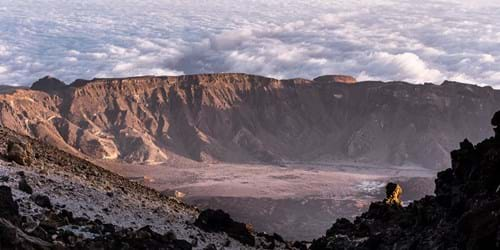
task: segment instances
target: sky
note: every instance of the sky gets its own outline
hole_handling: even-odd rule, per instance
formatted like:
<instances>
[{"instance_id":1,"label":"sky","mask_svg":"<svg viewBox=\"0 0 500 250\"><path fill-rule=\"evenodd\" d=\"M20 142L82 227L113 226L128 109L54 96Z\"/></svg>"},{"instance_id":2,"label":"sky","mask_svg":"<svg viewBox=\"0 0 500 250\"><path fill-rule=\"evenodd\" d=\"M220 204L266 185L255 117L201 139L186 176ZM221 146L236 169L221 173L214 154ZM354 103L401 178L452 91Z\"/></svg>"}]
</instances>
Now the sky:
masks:
<instances>
[{"instance_id":1,"label":"sky","mask_svg":"<svg viewBox=\"0 0 500 250\"><path fill-rule=\"evenodd\" d=\"M282 79L300 77L309 79L326 74L349 74L360 80L400 80L415 83L433 82L440 83L446 79L500 88L500 24L500 0L480 1L441 1L333 0L157 0L0 0L0 84L27 85L48 74L70 83L76 79L90 79L96 77L120 77L140 75L174 75L219 72L239 72L263 75Z\"/></svg>"}]
</instances>

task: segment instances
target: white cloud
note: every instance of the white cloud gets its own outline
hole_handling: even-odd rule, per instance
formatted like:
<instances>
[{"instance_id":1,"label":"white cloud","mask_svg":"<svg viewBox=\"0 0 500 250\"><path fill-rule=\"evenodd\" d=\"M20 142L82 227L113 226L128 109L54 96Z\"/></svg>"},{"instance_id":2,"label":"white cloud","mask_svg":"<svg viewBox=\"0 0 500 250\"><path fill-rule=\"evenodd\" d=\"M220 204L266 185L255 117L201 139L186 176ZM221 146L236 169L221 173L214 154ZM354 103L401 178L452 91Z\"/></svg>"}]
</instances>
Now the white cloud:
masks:
<instances>
[{"instance_id":1,"label":"white cloud","mask_svg":"<svg viewBox=\"0 0 500 250\"><path fill-rule=\"evenodd\" d=\"M267 1L263 0L246 1L242 0L184 1L170 0L159 1L117 0L100 1L96 0L81 1L28 0L7 2L0 10L0 59L4 69L0 78L1 84L29 84L45 74L50 74L69 82L77 78L92 78L98 76L123 76L153 74L161 75L208 72L244 72L284 78L299 77L312 78L322 74L341 73L354 75L361 79L402 80L419 83L429 81L439 82L445 79L455 79L500 87L499 67L500 41L500 17L491 1L468 3L456 0L443 1L435 0L416 3L410 0L312 1L286 0Z\"/></svg>"},{"instance_id":2,"label":"white cloud","mask_svg":"<svg viewBox=\"0 0 500 250\"><path fill-rule=\"evenodd\" d=\"M438 70L429 68L429 66L415 54L406 52L401 54L392 54L385 52L377 52L368 56L369 60L367 67L371 75L377 78L384 78L388 77L395 79L411 82L439 82L443 80L443 74Z\"/></svg>"},{"instance_id":3,"label":"white cloud","mask_svg":"<svg viewBox=\"0 0 500 250\"><path fill-rule=\"evenodd\" d=\"M479 61L483 63L494 63L496 61L495 57L489 54L484 54L482 55L481 56L481 57Z\"/></svg>"},{"instance_id":4,"label":"white cloud","mask_svg":"<svg viewBox=\"0 0 500 250\"><path fill-rule=\"evenodd\" d=\"M3 74L8 72L8 71L7 67L0 65L0 74Z\"/></svg>"}]
</instances>

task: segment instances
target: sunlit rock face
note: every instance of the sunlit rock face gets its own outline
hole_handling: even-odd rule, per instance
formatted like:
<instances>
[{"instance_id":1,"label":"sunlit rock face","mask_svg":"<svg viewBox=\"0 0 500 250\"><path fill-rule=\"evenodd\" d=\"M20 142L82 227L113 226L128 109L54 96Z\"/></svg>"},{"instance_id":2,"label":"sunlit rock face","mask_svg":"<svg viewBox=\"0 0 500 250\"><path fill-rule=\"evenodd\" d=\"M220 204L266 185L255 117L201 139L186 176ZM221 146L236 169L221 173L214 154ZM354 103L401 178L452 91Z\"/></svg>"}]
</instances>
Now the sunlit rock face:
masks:
<instances>
[{"instance_id":1,"label":"sunlit rock face","mask_svg":"<svg viewBox=\"0 0 500 250\"><path fill-rule=\"evenodd\" d=\"M324 75L326 76L321 76L314 79L314 81L319 82L328 82L337 83L354 84L357 82L355 78L351 76L343 75Z\"/></svg>"},{"instance_id":2,"label":"sunlit rock face","mask_svg":"<svg viewBox=\"0 0 500 250\"><path fill-rule=\"evenodd\" d=\"M41 139L67 151L100 159L117 159L137 163L158 163L177 156L205 162L263 162L277 164L292 161L308 162L315 161L351 161L390 165L415 164L441 170L449 166L448 153L464 136L475 142L491 133L486 125L491 115L500 105L499 92L488 87L480 87L458 83L414 85L401 82L357 82L353 77L336 75L321 76L314 80L300 79L281 80L254 75L230 73L156 77L152 76L106 79L78 80L68 86L51 77L42 78L34 84L31 90L20 89L0 95L0 124L22 133Z\"/></svg>"}]
</instances>

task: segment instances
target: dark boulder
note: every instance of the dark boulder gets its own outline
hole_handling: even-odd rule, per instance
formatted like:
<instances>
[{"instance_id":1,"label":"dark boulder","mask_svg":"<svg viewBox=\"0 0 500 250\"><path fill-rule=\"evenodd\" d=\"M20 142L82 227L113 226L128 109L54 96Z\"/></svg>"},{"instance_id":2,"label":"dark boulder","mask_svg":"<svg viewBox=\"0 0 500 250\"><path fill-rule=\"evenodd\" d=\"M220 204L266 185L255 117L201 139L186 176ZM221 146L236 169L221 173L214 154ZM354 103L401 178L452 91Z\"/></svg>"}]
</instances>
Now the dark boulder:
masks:
<instances>
[{"instance_id":1,"label":"dark boulder","mask_svg":"<svg viewBox=\"0 0 500 250\"><path fill-rule=\"evenodd\" d=\"M200 213L194 224L200 228L206 231L213 232L225 232L231 237L241 242L241 243L253 246L255 245L255 239L250 225L234 221L228 214L221 210L206 209Z\"/></svg>"},{"instance_id":2,"label":"dark boulder","mask_svg":"<svg viewBox=\"0 0 500 250\"><path fill-rule=\"evenodd\" d=\"M495 135L495 137L499 137L500 139L500 111L499 111L495 113L491 121L491 123L494 127Z\"/></svg>"},{"instance_id":3,"label":"dark boulder","mask_svg":"<svg viewBox=\"0 0 500 250\"><path fill-rule=\"evenodd\" d=\"M26 193L31 194L33 193L33 189L32 188L28 183L26 179L27 178L21 178L18 184L18 186L19 190L20 190Z\"/></svg>"},{"instance_id":4,"label":"dark boulder","mask_svg":"<svg viewBox=\"0 0 500 250\"><path fill-rule=\"evenodd\" d=\"M0 218L0 249L36 249L45 250L54 249L52 244L48 242L35 237L29 235L24 232L9 221L5 219Z\"/></svg>"},{"instance_id":5,"label":"dark boulder","mask_svg":"<svg viewBox=\"0 0 500 250\"><path fill-rule=\"evenodd\" d=\"M210 244L206 246L203 250L217 250L217 248L214 244Z\"/></svg>"},{"instance_id":6,"label":"dark boulder","mask_svg":"<svg viewBox=\"0 0 500 250\"><path fill-rule=\"evenodd\" d=\"M19 216L18 207L17 203L13 200L12 191L11 193L11 188L7 186L0 186L0 217L5 219L12 220L15 218Z\"/></svg>"},{"instance_id":7,"label":"dark boulder","mask_svg":"<svg viewBox=\"0 0 500 250\"><path fill-rule=\"evenodd\" d=\"M34 203L41 207L46 208L52 208L52 205L49 197L45 195L39 194L34 194L30 196L30 199L34 201Z\"/></svg>"}]
</instances>

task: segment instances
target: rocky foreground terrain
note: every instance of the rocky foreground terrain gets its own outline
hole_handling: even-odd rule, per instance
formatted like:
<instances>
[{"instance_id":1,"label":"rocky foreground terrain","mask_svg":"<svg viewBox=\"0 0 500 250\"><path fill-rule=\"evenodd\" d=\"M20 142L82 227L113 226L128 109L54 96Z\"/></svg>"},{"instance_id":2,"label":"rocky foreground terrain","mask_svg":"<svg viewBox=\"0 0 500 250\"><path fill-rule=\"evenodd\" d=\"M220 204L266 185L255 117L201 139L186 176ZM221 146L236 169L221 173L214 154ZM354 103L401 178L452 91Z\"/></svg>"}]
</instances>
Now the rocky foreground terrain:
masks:
<instances>
[{"instance_id":1,"label":"rocky foreground terrain","mask_svg":"<svg viewBox=\"0 0 500 250\"><path fill-rule=\"evenodd\" d=\"M491 122L495 127L495 136L474 145L467 139L460 143L460 149L451 152L452 167L440 172L436 180L435 195L425 197L410 204L406 207L401 206L401 187L396 184L388 185L387 197L384 201L372 203L368 211L357 218L352 222L346 219L338 219L322 238L315 240L311 246L311 250L336 249L500 249L500 110L494 116Z\"/></svg>"},{"instance_id":2,"label":"rocky foreground terrain","mask_svg":"<svg viewBox=\"0 0 500 250\"><path fill-rule=\"evenodd\" d=\"M262 233L254 233L250 225L233 221L227 214L220 210L199 210L105 170L88 162L40 142L17 134L5 128L0 128L0 249L292 249L291 243L287 243L278 235L269 235Z\"/></svg>"},{"instance_id":3,"label":"rocky foreground terrain","mask_svg":"<svg viewBox=\"0 0 500 250\"><path fill-rule=\"evenodd\" d=\"M0 124L17 132L38 138L69 152L94 159L114 159L134 163L159 163L177 157L206 162L252 163L261 162L276 164L319 161L326 162L345 161L389 165L415 164L440 170L449 166L448 153L464 137L476 142L488 135L487 121L490 115L500 107L500 92L489 87L481 87L453 82L445 82L440 85L429 84L417 85L400 82L358 82L349 76L322 76L313 80L301 79L280 80L247 74L203 74L172 77L168 76L160 77L151 76L109 79L77 80L69 85L48 76L34 83L31 89L10 90L0 95Z\"/></svg>"}]
</instances>

